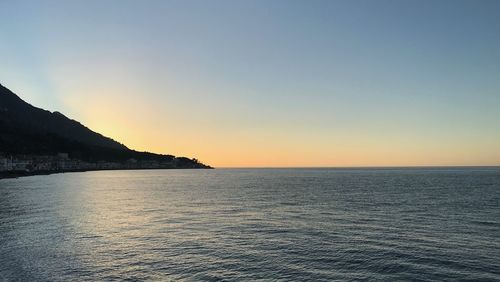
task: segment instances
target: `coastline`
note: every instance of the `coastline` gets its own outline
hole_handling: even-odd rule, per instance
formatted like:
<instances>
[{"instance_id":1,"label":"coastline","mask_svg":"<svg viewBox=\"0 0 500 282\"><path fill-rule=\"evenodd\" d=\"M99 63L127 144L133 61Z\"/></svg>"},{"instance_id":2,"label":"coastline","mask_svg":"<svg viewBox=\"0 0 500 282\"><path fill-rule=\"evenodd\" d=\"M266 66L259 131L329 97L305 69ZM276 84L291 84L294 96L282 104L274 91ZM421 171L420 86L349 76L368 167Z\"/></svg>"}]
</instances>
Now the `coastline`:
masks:
<instances>
[{"instance_id":1,"label":"coastline","mask_svg":"<svg viewBox=\"0 0 500 282\"><path fill-rule=\"evenodd\" d=\"M65 173L78 172L101 171L129 170L173 170L196 169L215 169L212 167L186 167L184 168L122 168L118 169L114 168L106 169L87 169L65 170L60 170L56 171L52 170L40 171L0 171L0 180L5 179L14 179L22 177L26 177L40 175L48 175Z\"/></svg>"},{"instance_id":2,"label":"coastline","mask_svg":"<svg viewBox=\"0 0 500 282\"><path fill-rule=\"evenodd\" d=\"M21 177L37 175L47 175L56 173L73 172L98 171L103 170L139 170L162 169L195 169L212 168L209 166L201 163L194 159L189 159L184 157L162 156L160 158L140 159L131 158L126 160L104 161L106 160L92 161L87 161L76 158L70 158L68 153L59 153L56 155L5 155L5 153L0 153L0 179Z\"/></svg>"}]
</instances>

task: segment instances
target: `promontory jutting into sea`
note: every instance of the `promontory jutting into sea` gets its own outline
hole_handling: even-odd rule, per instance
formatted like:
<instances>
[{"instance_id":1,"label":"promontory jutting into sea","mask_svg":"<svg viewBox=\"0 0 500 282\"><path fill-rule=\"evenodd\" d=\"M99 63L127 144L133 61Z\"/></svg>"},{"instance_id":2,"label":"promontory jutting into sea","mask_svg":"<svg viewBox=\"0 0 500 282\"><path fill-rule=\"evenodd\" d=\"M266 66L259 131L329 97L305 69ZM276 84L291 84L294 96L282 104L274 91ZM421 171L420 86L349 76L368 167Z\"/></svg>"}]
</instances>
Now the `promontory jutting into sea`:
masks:
<instances>
[{"instance_id":1,"label":"promontory jutting into sea","mask_svg":"<svg viewBox=\"0 0 500 282\"><path fill-rule=\"evenodd\" d=\"M100 134L92 131L78 122L70 119L58 112L50 112L33 106L25 102L4 86L0 85L0 143L0 178L34 174L42 174L58 172L117 169L161 169L184 168L211 168L193 159L130 150L126 146Z\"/></svg>"}]
</instances>

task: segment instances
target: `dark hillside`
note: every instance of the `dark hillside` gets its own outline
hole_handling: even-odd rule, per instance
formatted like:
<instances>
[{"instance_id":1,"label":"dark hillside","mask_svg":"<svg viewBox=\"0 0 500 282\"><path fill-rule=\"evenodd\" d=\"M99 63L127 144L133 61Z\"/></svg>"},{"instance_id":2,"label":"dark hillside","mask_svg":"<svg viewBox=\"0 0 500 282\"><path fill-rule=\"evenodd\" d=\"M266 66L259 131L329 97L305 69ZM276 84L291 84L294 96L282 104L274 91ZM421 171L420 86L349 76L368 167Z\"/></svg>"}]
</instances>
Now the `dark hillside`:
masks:
<instances>
[{"instance_id":1,"label":"dark hillside","mask_svg":"<svg viewBox=\"0 0 500 282\"><path fill-rule=\"evenodd\" d=\"M58 112L53 113L30 105L6 88L0 85L0 156L25 155L55 155L59 153L68 153L70 158L91 162L105 161L122 162L132 159L139 161L147 161L170 162L175 163L175 167L186 168L207 167L195 160L182 157L177 158L171 155L164 155L137 151L129 149L124 145L110 138L104 136L91 130L75 120L70 119Z\"/></svg>"},{"instance_id":2,"label":"dark hillside","mask_svg":"<svg viewBox=\"0 0 500 282\"><path fill-rule=\"evenodd\" d=\"M49 111L32 106L24 101L4 86L0 85L0 121L9 126L14 126L19 129L30 132L34 134L55 134L61 137L77 141L84 144L119 149L126 149L127 147L111 139L93 131L76 121L68 118L62 114L57 112L52 113Z\"/></svg>"}]
</instances>

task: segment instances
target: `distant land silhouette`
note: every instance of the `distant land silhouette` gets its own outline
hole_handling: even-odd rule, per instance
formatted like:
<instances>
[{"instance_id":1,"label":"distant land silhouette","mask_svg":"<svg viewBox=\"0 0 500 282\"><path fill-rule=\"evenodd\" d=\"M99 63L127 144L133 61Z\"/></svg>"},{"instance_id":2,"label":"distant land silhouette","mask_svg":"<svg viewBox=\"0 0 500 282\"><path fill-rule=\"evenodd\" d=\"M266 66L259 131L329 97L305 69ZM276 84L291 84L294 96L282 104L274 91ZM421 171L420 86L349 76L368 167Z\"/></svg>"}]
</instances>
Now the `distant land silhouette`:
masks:
<instances>
[{"instance_id":1,"label":"distant land silhouette","mask_svg":"<svg viewBox=\"0 0 500 282\"><path fill-rule=\"evenodd\" d=\"M46 172L73 170L155 168L211 168L194 159L144 152L135 151L116 141L91 130L77 121L68 118L61 113L49 111L35 107L24 101L10 90L0 84L0 172L11 171L48 171ZM24 167L19 165L19 161L24 162ZM16 166L15 160L19 160Z\"/></svg>"}]
</instances>

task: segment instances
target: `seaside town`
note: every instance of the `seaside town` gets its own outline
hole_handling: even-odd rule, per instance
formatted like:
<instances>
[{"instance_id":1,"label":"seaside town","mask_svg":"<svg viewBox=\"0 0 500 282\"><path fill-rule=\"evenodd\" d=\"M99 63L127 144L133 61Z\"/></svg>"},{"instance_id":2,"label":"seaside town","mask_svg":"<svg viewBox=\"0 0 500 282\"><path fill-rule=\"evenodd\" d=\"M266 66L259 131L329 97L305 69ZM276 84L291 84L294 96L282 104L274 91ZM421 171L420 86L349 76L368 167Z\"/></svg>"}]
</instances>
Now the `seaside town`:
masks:
<instances>
[{"instance_id":1,"label":"seaside town","mask_svg":"<svg viewBox=\"0 0 500 282\"><path fill-rule=\"evenodd\" d=\"M181 161L182 163L184 158L173 158L170 160L138 160L131 158L124 162L114 162L104 161L88 162L70 158L67 153L59 153L53 156L47 155L4 155L0 154L0 173L6 174L13 173L35 174L40 173L65 172L74 171L102 170L123 169L161 169L176 168Z\"/></svg>"}]
</instances>

